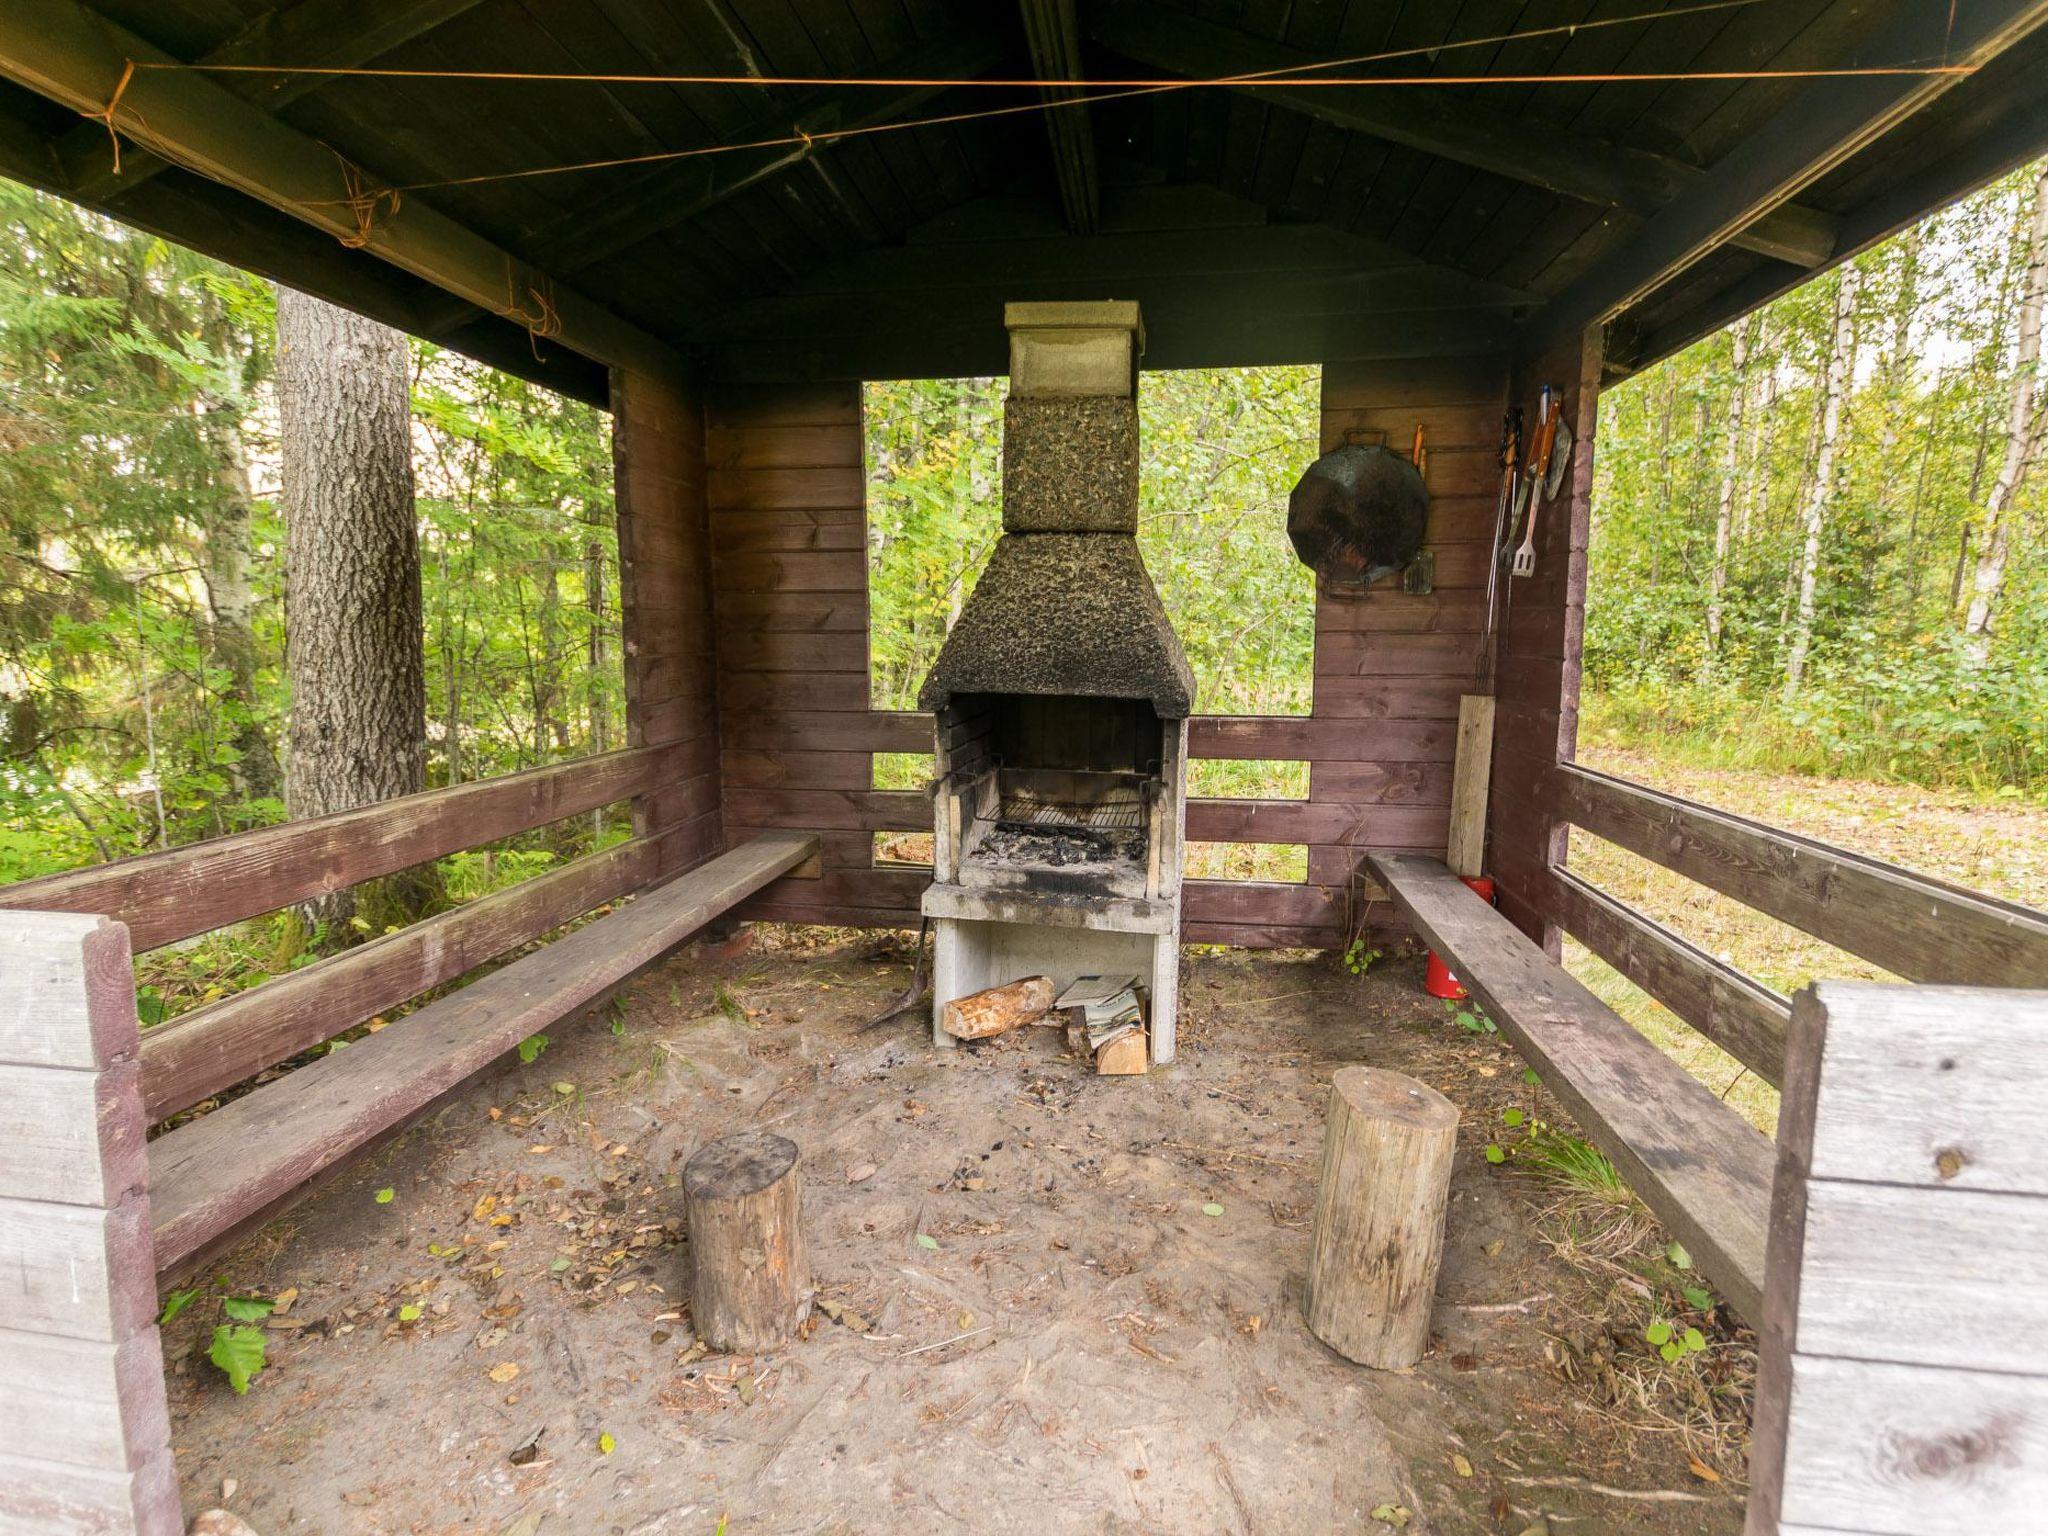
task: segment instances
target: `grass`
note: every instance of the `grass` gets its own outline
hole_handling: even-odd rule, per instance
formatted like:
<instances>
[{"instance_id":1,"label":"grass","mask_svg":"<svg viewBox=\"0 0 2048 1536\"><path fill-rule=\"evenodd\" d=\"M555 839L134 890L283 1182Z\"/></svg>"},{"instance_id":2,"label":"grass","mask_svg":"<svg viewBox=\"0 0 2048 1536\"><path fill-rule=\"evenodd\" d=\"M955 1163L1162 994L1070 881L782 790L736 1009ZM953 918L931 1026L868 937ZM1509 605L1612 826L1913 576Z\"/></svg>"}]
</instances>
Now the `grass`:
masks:
<instances>
[{"instance_id":1,"label":"grass","mask_svg":"<svg viewBox=\"0 0 2048 1536\"><path fill-rule=\"evenodd\" d=\"M2048 809L1993 792L1931 789L1915 785L1697 766L1646 749L1593 740L1582 745L1581 762L1652 786L2005 898L2038 905L2048 872ZM1892 974L1617 847L1575 830L1569 866L1608 892L1773 988L1788 994L1814 978L1896 980ZM1775 1129L1778 1093L1577 944L1566 945L1566 968L1767 1134Z\"/></svg>"}]
</instances>

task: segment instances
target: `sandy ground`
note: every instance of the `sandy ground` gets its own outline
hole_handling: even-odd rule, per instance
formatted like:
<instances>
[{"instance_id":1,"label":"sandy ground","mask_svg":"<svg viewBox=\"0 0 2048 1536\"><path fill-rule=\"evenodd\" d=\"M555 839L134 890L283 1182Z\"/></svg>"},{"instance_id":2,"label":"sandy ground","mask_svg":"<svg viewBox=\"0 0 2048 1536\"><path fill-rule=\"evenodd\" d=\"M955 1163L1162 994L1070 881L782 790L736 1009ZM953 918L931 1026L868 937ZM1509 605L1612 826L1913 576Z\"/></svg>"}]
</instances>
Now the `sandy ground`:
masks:
<instances>
[{"instance_id":1,"label":"sandy ground","mask_svg":"<svg viewBox=\"0 0 2048 1536\"><path fill-rule=\"evenodd\" d=\"M1098 1078L1059 1054L1049 1029L940 1055L912 1022L859 1032L905 974L891 940L798 933L736 951L685 952L639 980L620 1004L563 1027L531 1065L512 1059L231 1256L166 1331L177 1456L189 1511L225 1502L265 1533L444 1533L1154 1532L1733 1533L1741 1526L1741 1462L1599 1390L1607 1356L1640 1377L1639 1316L1603 1311L1656 1292L1626 1264L1562 1260L1539 1236L1556 1193L1481 1156L1511 1107L1562 1120L1504 1043L1461 1030L1420 990L1417 958L1354 979L1326 958L1190 955L1180 1060L1143 1078ZM1374 1373L1341 1360L1305 1331L1300 1303L1327 1080L1339 1065L1360 1061L1408 1072L1445 1090L1465 1115L1430 1355L1411 1373ZM745 1126L773 1128L803 1148L807 1234L822 1306L806 1337L774 1356L706 1357L688 1329L678 1171L701 1142ZM204 1357L225 1293L291 1297L269 1324L271 1364L239 1398ZM1562 1340L1594 1365L1562 1372Z\"/></svg>"}]
</instances>

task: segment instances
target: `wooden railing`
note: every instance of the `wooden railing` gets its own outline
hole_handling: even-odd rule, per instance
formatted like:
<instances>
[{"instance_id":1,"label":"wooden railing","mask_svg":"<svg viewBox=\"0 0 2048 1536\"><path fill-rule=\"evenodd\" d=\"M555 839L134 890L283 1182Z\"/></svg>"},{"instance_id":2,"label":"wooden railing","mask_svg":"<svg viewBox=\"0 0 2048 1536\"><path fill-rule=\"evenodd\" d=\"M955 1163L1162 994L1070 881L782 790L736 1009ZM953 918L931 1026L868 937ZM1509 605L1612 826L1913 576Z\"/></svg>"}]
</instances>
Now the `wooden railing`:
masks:
<instances>
[{"instance_id":1,"label":"wooden railing","mask_svg":"<svg viewBox=\"0 0 2048 1536\"><path fill-rule=\"evenodd\" d=\"M1908 980L2015 988L2048 986L2048 917L2037 911L1605 773L1568 763L1556 769L1564 820ZM1782 1085L1790 1000L1564 869L1553 867L1548 892L1558 924L1617 971L1773 1085Z\"/></svg>"},{"instance_id":2,"label":"wooden railing","mask_svg":"<svg viewBox=\"0 0 2048 1536\"><path fill-rule=\"evenodd\" d=\"M663 761L676 748L650 747L609 753L210 840L0 888L0 908L98 913L127 923L134 951L145 951L327 894L440 857L532 829L648 791L664 779Z\"/></svg>"},{"instance_id":3,"label":"wooden railing","mask_svg":"<svg viewBox=\"0 0 2048 1536\"><path fill-rule=\"evenodd\" d=\"M622 750L222 838L0 888L0 908L104 914L127 924L137 951L166 945L450 854L538 828L633 796L653 806L695 766L693 743ZM716 846L715 819L656 815L657 829L171 1019L143 1035L141 1086L150 1119L162 1119L541 937L585 913L693 864Z\"/></svg>"}]
</instances>

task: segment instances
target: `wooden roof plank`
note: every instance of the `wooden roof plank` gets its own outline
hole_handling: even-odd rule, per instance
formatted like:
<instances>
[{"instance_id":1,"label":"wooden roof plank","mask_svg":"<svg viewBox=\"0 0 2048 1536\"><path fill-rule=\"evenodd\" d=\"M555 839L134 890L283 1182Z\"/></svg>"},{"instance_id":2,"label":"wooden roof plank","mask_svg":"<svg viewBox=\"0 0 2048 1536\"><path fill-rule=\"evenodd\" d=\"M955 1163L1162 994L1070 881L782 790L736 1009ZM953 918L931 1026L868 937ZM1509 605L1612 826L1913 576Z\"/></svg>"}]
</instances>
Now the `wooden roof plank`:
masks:
<instances>
[{"instance_id":1,"label":"wooden roof plank","mask_svg":"<svg viewBox=\"0 0 2048 1536\"><path fill-rule=\"evenodd\" d=\"M1538 186L1561 196L1651 214L1699 186L1706 173L1673 159L1559 130L1535 135L1526 121L1433 87L1324 87L1294 90L1281 85L1250 84L1233 88L1238 93L1428 154ZM1146 0L1090 12L1090 35L1104 47L1149 66L1194 79L1313 65L1317 57L1187 16ZM1779 209L1742 233L1742 243L1811 266L1825 260L1833 245L1832 222L1812 210Z\"/></svg>"}]
</instances>

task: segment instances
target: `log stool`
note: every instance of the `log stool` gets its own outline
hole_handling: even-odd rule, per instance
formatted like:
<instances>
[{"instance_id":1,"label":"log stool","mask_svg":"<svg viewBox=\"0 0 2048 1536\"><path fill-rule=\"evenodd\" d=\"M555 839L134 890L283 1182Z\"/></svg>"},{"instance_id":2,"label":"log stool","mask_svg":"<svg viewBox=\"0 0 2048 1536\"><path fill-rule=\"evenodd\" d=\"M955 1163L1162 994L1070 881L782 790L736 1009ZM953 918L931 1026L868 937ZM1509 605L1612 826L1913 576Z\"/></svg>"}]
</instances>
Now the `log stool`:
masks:
<instances>
[{"instance_id":1,"label":"log stool","mask_svg":"<svg viewBox=\"0 0 2048 1536\"><path fill-rule=\"evenodd\" d=\"M687 1231L692 1263L692 1316L695 1333L711 1350L752 1354L787 1342L809 1309L810 1279L801 1225L797 1145L783 1137L752 1130L728 1136L702 1146L686 1163L683 1174Z\"/></svg>"},{"instance_id":2,"label":"log stool","mask_svg":"<svg viewBox=\"0 0 2048 1536\"><path fill-rule=\"evenodd\" d=\"M1383 1369L1415 1365L1424 1353L1441 1250L1458 1111L1441 1093L1404 1075L1355 1065L1338 1070L1333 1079L1307 1286L1305 1319L1315 1336L1352 1361Z\"/></svg>"}]
</instances>

